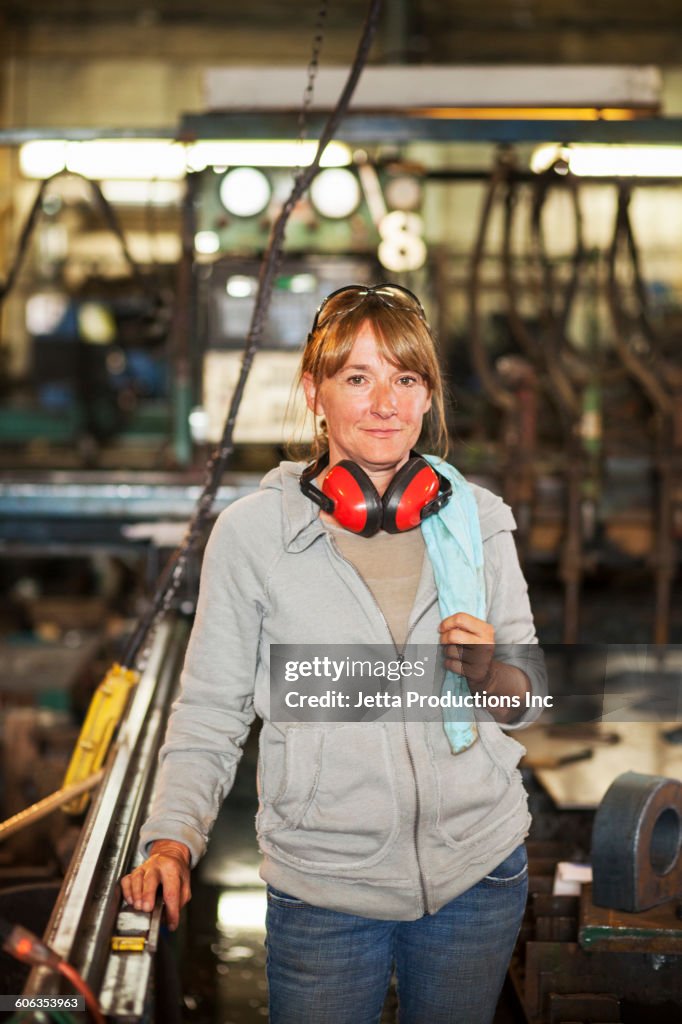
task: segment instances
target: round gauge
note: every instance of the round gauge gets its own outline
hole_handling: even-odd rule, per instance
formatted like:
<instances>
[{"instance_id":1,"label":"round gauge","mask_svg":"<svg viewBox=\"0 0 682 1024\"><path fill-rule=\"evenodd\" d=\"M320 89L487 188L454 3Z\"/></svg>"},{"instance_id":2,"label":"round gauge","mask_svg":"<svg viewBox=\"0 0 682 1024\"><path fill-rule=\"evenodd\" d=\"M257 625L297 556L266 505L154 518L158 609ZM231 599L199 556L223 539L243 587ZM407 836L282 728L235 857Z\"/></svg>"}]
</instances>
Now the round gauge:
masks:
<instances>
[{"instance_id":1,"label":"round gauge","mask_svg":"<svg viewBox=\"0 0 682 1024\"><path fill-rule=\"evenodd\" d=\"M424 264L427 254L427 248L422 236L423 222L419 215L400 211L392 211L383 218L379 225L379 230L382 240L378 249L378 257L382 265L387 269L394 272L403 272L417 270Z\"/></svg>"},{"instance_id":2,"label":"round gauge","mask_svg":"<svg viewBox=\"0 0 682 1024\"><path fill-rule=\"evenodd\" d=\"M421 182L414 176L402 174L389 177L386 182L384 191L387 204L392 209L404 211L415 211L420 207L422 199Z\"/></svg>"},{"instance_id":3,"label":"round gauge","mask_svg":"<svg viewBox=\"0 0 682 1024\"><path fill-rule=\"evenodd\" d=\"M331 168L318 173L311 186L310 193L312 205L319 214L330 219L342 219L351 215L359 207L361 196L360 188L357 178L351 171L341 168Z\"/></svg>"},{"instance_id":4,"label":"round gauge","mask_svg":"<svg viewBox=\"0 0 682 1024\"><path fill-rule=\"evenodd\" d=\"M271 188L269 180L263 172L255 168L247 167L239 167L228 171L223 177L219 187L220 200L227 212L235 216L246 218L255 216L263 212L269 204L271 196Z\"/></svg>"}]
</instances>

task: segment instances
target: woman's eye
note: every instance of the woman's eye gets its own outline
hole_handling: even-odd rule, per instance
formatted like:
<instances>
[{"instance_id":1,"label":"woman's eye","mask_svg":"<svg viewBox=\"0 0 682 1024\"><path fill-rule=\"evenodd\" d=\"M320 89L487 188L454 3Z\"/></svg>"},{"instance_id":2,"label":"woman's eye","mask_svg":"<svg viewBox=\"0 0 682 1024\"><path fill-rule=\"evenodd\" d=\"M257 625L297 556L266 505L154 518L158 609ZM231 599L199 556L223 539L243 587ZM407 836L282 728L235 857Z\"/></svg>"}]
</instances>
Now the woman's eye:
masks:
<instances>
[{"instance_id":1,"label":"woman's eye","mask_svg":"<svg viewBox=\"0 0 682 1024\"><path fill-rule=\"evenodd\" d=\"M410 375L406 375L399 378L399 382L405 386L409 386L414 385L418 383L418 381L416 377Z\"/></svg>"},{"instance_id":2,"label":"woman's eye","mask_svg":"<svg viewBox=\"0 0 682 1024\"><path fill-rule=\"evenodd\" d=\"M355 385L359 385L365 382L365 378L361 375L353 375L347 378L348 383Z\"/></svg>"}]
</instances>

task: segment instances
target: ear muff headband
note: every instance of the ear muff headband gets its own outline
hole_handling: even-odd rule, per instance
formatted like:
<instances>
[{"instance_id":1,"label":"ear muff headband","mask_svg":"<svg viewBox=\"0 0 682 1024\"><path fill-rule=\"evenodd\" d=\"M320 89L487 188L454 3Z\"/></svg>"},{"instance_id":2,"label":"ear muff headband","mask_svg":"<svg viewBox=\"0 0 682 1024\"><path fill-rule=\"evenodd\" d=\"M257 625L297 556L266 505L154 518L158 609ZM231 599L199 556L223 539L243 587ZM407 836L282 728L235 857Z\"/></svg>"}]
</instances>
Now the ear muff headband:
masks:
<instances>
[{"instance_id":1,"label":"ear muff headband","mask_svg":"<svg viewBox=\"0 0 682 1024\"><path fill-rule=\"evenodd\" d=\"M382 528L388 533L398 533L413 529L425 518L439 511L451 497L452 491L450 482L440 474L418 453L412 452L409 460L396 474L382 498L363 469L350 460L343 460L335 465L326 476L321 490L313 484L313 480L329 462L328 453L305 469L301 477L300 484L302 492L347 529L362 536L372 536Z\"/></svg>"}]
</instances>

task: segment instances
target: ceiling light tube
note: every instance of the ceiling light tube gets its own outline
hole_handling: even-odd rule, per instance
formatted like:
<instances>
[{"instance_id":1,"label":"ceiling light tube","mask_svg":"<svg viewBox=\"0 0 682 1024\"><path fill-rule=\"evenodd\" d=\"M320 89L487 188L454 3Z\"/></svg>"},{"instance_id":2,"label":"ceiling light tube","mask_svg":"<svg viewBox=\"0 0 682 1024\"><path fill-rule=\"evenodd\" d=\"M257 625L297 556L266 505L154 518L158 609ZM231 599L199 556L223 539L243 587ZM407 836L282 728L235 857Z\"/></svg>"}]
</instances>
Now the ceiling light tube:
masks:
<instances>
[{"instance_id":1,"label":"ceiling light tube","mask_svg":"<svg viewBox=\"0 0 682 1024\"><path fill-rule=\"evenodd\" d=\"M556 144L546 144L536 148L531 156L530 167L536 174L544 171L558 159L565 161L573 174L586 177L611 177L682 178L682 146L658 145L621 145L573 144L567 147Z\"/></svg>"}]
</instances>

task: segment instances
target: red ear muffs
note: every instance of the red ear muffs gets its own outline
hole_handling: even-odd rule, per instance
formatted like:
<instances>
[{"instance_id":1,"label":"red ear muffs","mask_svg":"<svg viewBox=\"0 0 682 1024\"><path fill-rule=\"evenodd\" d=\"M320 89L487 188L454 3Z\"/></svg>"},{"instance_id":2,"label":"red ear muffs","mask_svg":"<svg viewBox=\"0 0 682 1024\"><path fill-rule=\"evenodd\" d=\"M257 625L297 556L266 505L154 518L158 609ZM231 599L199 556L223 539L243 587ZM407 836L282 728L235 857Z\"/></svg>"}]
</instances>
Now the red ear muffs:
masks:
<instances>
[{"instance_id":1,"label":"red ear muffs","mask_svg":"<svg viewBox=\"0 0 682 1024\"><path fill-rule=\"evenodd\" d=\"M334 502L333 515L338 522L347 529L363 536L371 536L378 532L382 523L382 505L381 498L368 476L361 467L349 460L342 460L333 467L325 477L322 487L322 493Z\"/></svg>"},{"instance_id":2,"label":"red ear muffs","mask_svg":"<svg viewBox=\"0 0 682 1024\"><path fill-rule=\"evenodd\" d=\"M452 493L450 482L435 471L425 459L413 452L410 458L394 477L382 498L363 469L350 460L341 460L326 474L321 491L311 481L328 463L328 456L306 468L301 477L300 490L348 530L366 537L372 536L381 529L393 534L413 529L426 517L438 511L447 503Z\"/></svg>"},{"instance_id":3,"label":"red ear muffs","mask_svg":"<svg viewBox=\"0 0 682 1024\"><path fill-rule=\"evenodd\" d=\"M383 530L392 534L410 530L420 525L423 509L439 494L439 477L429 463L419 456L411 458L396 474L383 495Z\"/></svg>"}]
</instances>

